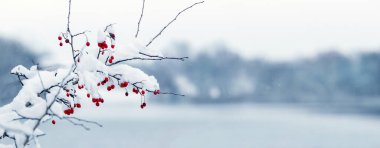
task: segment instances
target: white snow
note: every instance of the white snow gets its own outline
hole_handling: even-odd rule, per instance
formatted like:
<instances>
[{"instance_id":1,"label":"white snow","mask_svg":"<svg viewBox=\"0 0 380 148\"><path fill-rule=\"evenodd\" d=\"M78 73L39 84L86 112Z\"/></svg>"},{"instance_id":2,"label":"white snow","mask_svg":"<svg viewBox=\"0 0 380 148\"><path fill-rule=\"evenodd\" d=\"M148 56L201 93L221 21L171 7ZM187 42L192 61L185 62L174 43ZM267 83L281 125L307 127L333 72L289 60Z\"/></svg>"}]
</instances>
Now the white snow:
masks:
<instances>
[{"instance_id":1,"label":"white snow","mask_svg":"<svg viewBox=\"0 0 380 148\"><path fill-rule=\"evenodd\" d=\"M119 83L126 82L130 84L126 89L132 89L134 84L144 90L152 91L159 90L159 85L155 77L147 74L139 69L122 62L111 66L109 62L105 62L107 57L111 55L115 57L114 62L125 59L132 58L150 58L146 56L138 53L141 52L154 56L163 56L158 50L148 49L136 39L130 41L130 48L117 50L104 49L106 53L101 55L99 60L93 48L88 48L85 46L79 51L74 53L79 55L74 61L81 61L76 63L76 65L69 66L69 64L58 66L53 65L54 69L43 70L37 65L27 68L21 65L14 67L11 71L12 74L21 76L23 86L11 103L0 108L0 134L5 132L13 137L15 140L17 147L23 147L27 137L33 137L33 139L29 139L28 142L35 142L35 146L39 147L37 136L44 134L41 130L33 128L38 124L37 119L41 119L41 121L47 121L53 118L45 113L49 113L62 118L66 116L62 111L68 108L64 103L59 102L55 99L62 98L72 106L77 103L91 102L91 98L87 100L87 92L91 97L98 98L103 98L102 95L107 99L111 98L103 88L112 85L116 86L116 90L123 93L119 87ZM106 41L107 36L101 29L98 33L98 42ZM110 80L103 86L98 86L98 83L102 82L106 77ZM109 27L107 30L108 33L114 33L113 27ZM45 59L43 66L48 68L49 66ZM75 99L66 96L76 95ZM79 86L83 86L83 89L78 89ZM67 50L64 52L69 52L72 50ZM54 61L52 64L56 64ZM113 44L115 43L112 39ZM54 58L49 58L55 60Z\"/></svg>"},{"instance_id":2,"label":"white snow","mask_svg":"<svg viewBox=\"0 0 380 148\"><path fill-rule=\"evenodd\" d=\"M101 43L106 40L106 36L104 32L102 30L98 30L98 34L97 41L99 43Z\"/></svg>"}]
</instances>

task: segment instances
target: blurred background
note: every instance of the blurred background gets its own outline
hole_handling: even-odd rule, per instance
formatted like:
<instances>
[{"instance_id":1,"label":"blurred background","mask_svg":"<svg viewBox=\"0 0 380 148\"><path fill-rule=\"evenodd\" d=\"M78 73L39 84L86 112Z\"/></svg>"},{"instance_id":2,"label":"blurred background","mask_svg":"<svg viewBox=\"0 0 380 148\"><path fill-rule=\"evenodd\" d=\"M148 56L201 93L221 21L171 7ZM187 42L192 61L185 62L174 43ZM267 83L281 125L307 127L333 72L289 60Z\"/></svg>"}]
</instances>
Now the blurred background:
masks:
<instances>
[{"instance_id":1,"label":"blurred background","mask_svg":"<svg viewBox=\"0 0 380 148\"><path fill-rule=\"evenodd\" d=\"M246 1L208 0L203 4L195 7L186 12L149 47L160 49L167 56L190 56L189 60L183 61L138 62L128 63L156 77L160 84L161 90L185 94L187 97L169 96L148 96L148 108L143 110L139 109L139 99L135 96L124 98L122 92L116 92L108 97L104 106L97 108L89 103L78 113L79 117L95 120L105 125L103 128L93 127L89 132L62 121L55 125L45 124L44 128L47 135L40 140L44 147L145 147L185 148L204 147L227 148L233 147L248 148L258 147L269 148L296 148L313 147L318 148L355 147L380 148L380 45L380 1L370 0L274 0L260 1L256 0ZM58 47L57 35L66 29L68 0L2 0L0 7L0 73L1 105L9 103L21 87L16 77L9 74L13 67L20 64L27 67L33 65L32 60L38 61L50 56L57 57L58 61L51 61L46 65L69 62L70 51L66 48ZM111 23L115 23L118 50L123 50L135 33L141 9L142 0L109 0L105 1L73 0L71 24L74 32L92 30L89 36L92 45L96 45L96 31ZM198 1L190 0L168 0L152 1L146 0L139 41L146 43L181 10Z\"/></svg>"}]
</instances>

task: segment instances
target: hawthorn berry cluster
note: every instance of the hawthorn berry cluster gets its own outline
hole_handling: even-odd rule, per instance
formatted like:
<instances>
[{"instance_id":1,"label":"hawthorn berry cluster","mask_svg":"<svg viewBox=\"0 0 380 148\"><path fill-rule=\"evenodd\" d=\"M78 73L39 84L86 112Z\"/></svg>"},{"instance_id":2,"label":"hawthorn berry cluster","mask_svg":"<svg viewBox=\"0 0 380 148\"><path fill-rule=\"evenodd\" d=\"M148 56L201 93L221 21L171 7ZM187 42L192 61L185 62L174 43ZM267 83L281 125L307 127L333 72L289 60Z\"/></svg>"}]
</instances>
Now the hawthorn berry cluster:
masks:
<instances>
[{"instance_id":1,"label":"hawthorn berry cluster","mask_svg":"<svg viewBox=\"0 0 380 148\"><path fill-rule=\"evenodd\" d=\"M73 34L70 28L71 0L69 0L69 7L66 31L58 35L59 46L68 45L64 48L70 48L73 62L70 67L68 64L54 69L44 70L37 64L29 68L19 65L13 68L11 74L17 75L22 88L12 102L0 108L0 140L6 137L16 142L12 145L4 145L0 142L0 147L15 147L19 148L28 147L33 142L37 145L39 145L37 138L46 135L39 129L41 122L50 121L54 126L57 122L55 119L66 120L76 126L80 126L87 130L90 130L84 123L96 125L102 127L99 123L78 118L74 116L75 110L80 109L84 106L79 102L90 100L98 107L106 101L101 95L114 90L119 90L125 92L125 96L129 96L129 90L138 96L140 96L140 108L143 109L147 106L146 97L149 92L154 95L165 94L185 96L178 94L165 92L161 92L159 85L155 77L147 74L138 68L133 67L127 64L127 61L136 60L149 60L153 61L166 60L178 60L183 61L189 57L169 57L163 56L161 52L147 47L171 24L175 21L180 14L194 6L203 2L198 2L188 7L181 11L155 36L145 46L133 38L128 44L133 45L126 50L132 51L126 56L119 53L125 53L125 51L116 50L115 42L116 36L113 28L113 24L106 26L105 29L98 32L97 47L90 47L91 44L87 35L89 31ZM75 39L82 36L86 39L81 49L74 45ZM144 7L143 7L135 37L137 39L141 20L143 16Z\"/></svg>"},{"instance_id":2,"label":"hawthorn berry cluster","mask_svg":"<svg viewBox=\"0 0 380 148\"><path fill-rule=\"evenodd\" d=\"M106 53L106 63L112 63L115 59L115 42L116 36L112 24L105 27L105 31L98 31L98 42L99 52L97 57L100 61L101 57L100 56ZM106 76L102 80L98 82L96 86L101 90L101 86L106 86L107 91L112 91L118 86L122 89L126 89L125 96L129 96L128 85L131 83L127 81L122 81L122 79L115 76L110 77ZM142 109L146 107L145 95L147 91L137 85L142 82L136 82L131 85L133 93L141 95L141 101L140 108ZM101 103L104 103L104 99L98 94L93 94L87 93L87 98L90 98L92 95L92 101L95 105L99 107ZM77 96L76 93L76 89L72 88L66 88L66 94L67 100L73 99L74 101ZM71 41L66 42L70 36L72 36L69 30L65 33L61 33L58 37L58 41L65 39L65 43L72 45ZM64 112L67 115L72 115L75 108L80 108L82 104L78 103L74 103L74 107L69 106ZM82 34L86 37L86 41L85 45L88 47L91 46L85 31L78 36ZM77 78L78 84L76 84L79 90L85 88L85 84L79 84L79 78ZM160 89L149 91L156 95L160 94ZM75 62L79 64L80 62L80 56L74 56ZM111 48L108 47L108 44L111 44ZM119 85L114 85L116 81ZM63 44L60 42L60 46ZM97 93L96 91L91 93ZM75 50L72 51L75 52Z\"/></svg>"}]
</instances>

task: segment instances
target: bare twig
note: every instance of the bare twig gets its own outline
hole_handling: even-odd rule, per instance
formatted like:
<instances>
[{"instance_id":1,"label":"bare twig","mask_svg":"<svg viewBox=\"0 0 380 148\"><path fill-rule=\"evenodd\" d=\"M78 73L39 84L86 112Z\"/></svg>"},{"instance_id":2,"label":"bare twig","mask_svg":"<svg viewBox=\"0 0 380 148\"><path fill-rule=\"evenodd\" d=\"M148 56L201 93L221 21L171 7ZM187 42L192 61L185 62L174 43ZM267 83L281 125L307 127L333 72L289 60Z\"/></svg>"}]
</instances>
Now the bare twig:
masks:
<instances>
[{"instance_id":1,"label":"bare twig","mask_svg":"<svg viewBox=\"0 0 380 148\"><path fill-rule=\"evenodd\" d=\"M113 25L117 24L116 23L112 23L112 24L107 25L104 31L104 32L108 31L106 30Z\"/></svg>"},{"instance_id":2,"label":"bare twig","mask_svg":"<svg viewBox=\"0 0 380 148\"><path fill-rule=\"evenodd\" d=\"M88 127L84 124L82 124L85 123L93 124L100 127L103 127L103 125L97 122L93 121L91 121L75 117L60 117L55 114L46 114L48 115L56 117L62 120L66 120L73 124L74 125L79 126L83 128L88 131L91 129ZM84 123L79 123L72 121L75 120Z\"/></svg>"},{"instance_id":3,"label":"bare twig","mask_svg":"<svg viewBox=\"0 0 380 148\"><path fill-rule=\"evenodd\" d=\"M107 66L111 66L124 62L134 60L146 60L150 61L165 60L176 60L185 61L183 60L190 58L188 57L167 57L155 55L151 55L144 53L140 52L138 53L147 57L136 57L124 59L117 61L114 62L107 65Z\"/></svg>"},{"instance_id":4,"label":"bare twig","mask_svg":"<svg viewBox=\"0 0 380 148\"><path fill-rule=\"evenodd\" d=\"M91 129L85 125L81 123L77 123L73 121L69 118L62 118L68 121L74 125L77 126L79 126L83 128L88 131Z\"/></svg>"},{"instance_id":5,"label":"bare twig","mask_svg":"<svg viewBox=\"0 0 380 148\"><path fill-rule=\"evenodd\" d=\"M136 39L138 36L138 35L140 28L140 24L143 16L145 4L145 0L143 0L143 3L140 17L138 23L137 29L135 37Z\"/></svg>"},{"instance_id":6,"label":"bare twig","mask_svg":"<svg viewBox=\"0 0 380 148\"><path fill-rule=\"evenodd\" d=\"M69 0L69 8L67 20L67 31L70 32L70 22L71 8L71 0Z\"/></svg>"},{"instance_id":7,"label":"bare twig","mask_svg":"<svg viewBox=\"0 0 380 148\"><path fill-rule=\"evenodd\" d=\"M203 1L195 3L194 4L184 9L177 14L174 19L171 20L167 25L163 27L159 33L153 38L152 38L148 44L145 46L147 47L159 36L161 35L163 31L177 19L180 14L191 8L196 5L203 3L205 2Z\"/></svg>"},{"instance_id":8,"label":"bare twig","mask_svg":"<svg viewBox=\"0 0 380 148\"><path fill-rule=\"evenodd\" d=\"M161 95L172 95L185 97L185 95L181 94L174 93L166 92L160 92Z\"/></svg>"},{"instance_id":9,"label":"bare twig","mask_svg":"<svg viewBox=\"0 0 380 148\"><path fill-rule=\"evenodd\" d=\"M168 92L161 92L158 94L163 95L173 95L185 97L185 95L181 94L174 93ZM132 84L135 88L142 89L142 87L141 87L136 84L140 84L143 82L136 82ZM156 91L145 89L146 91L152 93Z\"/></svg>"},{"instance_id":10,"label":"bare twig","mask_svg":"<svg viewBox=\"0 0 380 148\"><path fill-rule=\"evenodd\" d=\"M20 77L20 75L18 75L18 79L22 86L24 86L24 85Z\"/></svg>"},{"instance_id":11,"label":"bare twig","mask_svg":"<svg viewBox=\"0 0 380 148\"><path fill-rule=\"evenodd\" d=\"M151 55L141 52L139 52L139 54L149 57L154 58L158 58L163 60L164 59L171 59L185 61L183 60L188 59L188 57L167 57L155 55Z\"/></svg>"},{"instance_id":12,"label":"bare twig","mask_svg":"<svg viewBox=\"0 0 380 148\"><path fill-rule=\"evenodd\" d=\"M10 73L21 77L25 77L23 78L27 79L29 78L24 75L25 74L18 73Z\"/></svg>"},{"instance_id":13,"label":"bare twig","mask_svg":"<svg viewBox=\"0 0 380 148\"><path fill-rule=\"evenodd\" d=\"M12 110L19 116L21 117L19 118L12 119L14 120L12 121L25 119L32 120L39 120L39 118L35 118L27 117L23 115L22 115L15 110Z\"/></svg>"},{"instance_id":14,"label":"bare twig","mask_svg":"<svg viewBox=\"0 0 380 148\"><path fill-rule=\"evenodd\" d=\"M92 32L88 30L85 31L81 32L73 35L73 37L84 34L88 32Z\"/></svg>"},{"instance_id":15,"label":"bare twig","mask_svg":"<svg viewBox=\"0 0 380 148\"><path fill-rule=\"evenodd\" d=\"M103 125L97 122L93 121L91 121L79 118L75 117L65 117L63 118L74 119L78 121L87 123L96 125L100 127L103 127Z\"/></svg>"}]
</instances>

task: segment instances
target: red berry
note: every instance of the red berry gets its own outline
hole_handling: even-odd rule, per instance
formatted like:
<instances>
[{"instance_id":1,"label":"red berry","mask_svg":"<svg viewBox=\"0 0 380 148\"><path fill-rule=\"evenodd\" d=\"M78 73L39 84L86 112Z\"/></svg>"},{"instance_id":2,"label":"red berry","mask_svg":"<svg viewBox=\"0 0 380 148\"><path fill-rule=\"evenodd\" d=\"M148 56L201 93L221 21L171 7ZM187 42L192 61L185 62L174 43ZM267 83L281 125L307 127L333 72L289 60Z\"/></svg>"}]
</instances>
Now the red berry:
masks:
<instances>
[{"instance_id":1,"label":"red berry","mask_svg":"<svg viewBox=\"0 0 380 148\"><path fill-rule=\"evenodd\" d=\"M112 84L111 87L111 89L114 89L115 87L116 86Z\"/></svg>"},{"instance_id":2,"label":"red berry","mask_svg":"<svg viewBox=\"0 0 380 148\"><path fill-rule=\"evenodd\" d=\"M52 120L52 124L54 124L55 126L56 122L55 120L54 120Z\"/></svg>"},{"instance_id":3,"label":"red berry","mask_svg":"<svg viewBox=\"0 0 380 148\"><path fill-rule=\"evenodd\" d=\"M111 91L112 88L109 86L107 88L108 91Z\"/></svg>"},{"instance_id":4,"label":"red berry","mask_svg":"<svg viewBox=\"0 0 380 148\"><path fill-rule=\"evenodd\" d=\"M105 84L104 80L102 83L101 81L101 85L104 85Z\"/></svg>"},{"instance_id":5,"label":"red berry","mask_svg":"<svg viewBox=\"0 0 380 148\"><path fill-rule=\"evenodd\" d=\"M93 103L97 102L97 99L96 98L92 98L92 102L95 102Z\"/></svg>"},{"instance_id":6,"label":"red berry","mask_svg":"<svg viewBox=\"0 0 380 148\"><path fill-rule=\"evenodd\" d=\"M90 46L90 42L86 42L86 46Z\"/></svg>"},{"instance_id":7,"label":"red berry","mask_svg":"<svg viewBox=\"0 0 380 148\"><path fill-rule=\"evenodd\" d=\"M69 43L70 42L68 38L67 40L66 38L65 43Z\"/></svg>"},{"instance_id":8,"label":"red berry","mask_svg":"<svg viewBox=\"0 0 380 148\"><path fill-rule=\"evenodd\" d=\"M104 55L104 51L103 50L102 55Z\"/></svg>"},{"instance_id":9,"label":"red berry","mask_svg":"<svg viewBox=\"0 0 380 148\"><path fill-rule=\"evenodd\" d=\"M107 77L105 77L104 81L107 82L108 82L109 78Z\"/></svg>"},{"instance_id":10,"label":"red berry","mask_svg":"<svg viewBox=\"0 0 380 148\"><path fill-rule=\"evenodd\" d=\"M144 101L142 105L142 106L146 107L146 103Z\"/></svg>"},{"instance_id":11,"label":"red berry","mask_svg":"<svg viewBox=\"0 0 380 148\"><path fill-rule=\"evenodd\" d=\"M62 37L60 36L58 36L58 40L62 40Z\"/></svg>"},{"instance_id":12,"label":"red berry","mask_svg":"<svg viewBox=\"0 0 380 148\"><path fill-rule=\"evenodd\" d=\"M59 46L63 46L63 43L61 42L60 41Z\"/></svg>"},{"instance_id":13,"label":"red berry","mask_svg":"<svg viewBox=\"0 0 380 148\"><path fill-rule=\"evenodd\" d=\"M103 98L99 98L99 101L102 103L104 103L104 99Z\"/></svg>"},{"instance_id":14,"label":"red berry","mask_svg":"<svg viewBox=\"0 0 380 148\"><path fill-rule=\"evenodd\" d=\"M90 94L88 92L87 97L90 98Z\"/></svg>"},{"instance_id":15,"label":"red berry","mask_svg":"<svg viewBox=\"0 0 380 148\"><path fill-rule=\"evenodd\" d=\"M96 106L99 106L100 105L99 102L96 102Z\"/></svg>"},{"instance_id":16,"label":"red berry","mask_svg":"<svg viewBox=\"0 0 380 148\"><path fill-rule=\"evenodd\" d=\"M108 62L111 63L114 61L111 59L110 58Z\"/></svg>"},{"instance_id":17,"label":"red berry","mask_svg":"<svg viewBox=\"0 0 380 148\"><path fill-rule=\"evenodd\" d=\"M97 83L97 86L100 86L100 83Z\"/></svg>"},{"instance_id":18,"label":"red berry","mask_svg":"<svg viewBox=\"0 0 380 148\"><path fill-rule=\"evenodd\" d=\"M64 109L64 113L67 115L69 115L74 112L71 111L71 109L66 109L65 111Z\"/></svg>"},{"instance_id":19,"label":"red berry","mask_svg":"<svg viewBox=\"0 0 380 148\"><path fill-rule=\"evenodd\" d=\"M114 56L109 57L112 59L114 59Z\"/></svg>"},{"instance_id":20,"label":"red berry","mask_svg":"<svg viewBox=\"0 0 380 148\"><path fill-rule=\"evenodd\" d=\"M81 108L81 104L78 103L76 106L77 108Z\"/></svg>"},{"instance_id":21,"label":"red berry","mask_svg":"<svg viewBox=\"0 0 380 148\"><path fill-rule=\"evenodd\" d=\"M127 92L126 91L125 96L129 96L129 93Z\"/></svg>"},{"instance_id":22,"label":"red berry","mask_svg":"<svg viewBox=\"0 0 380 148\"><path fill-rule=\"evenodd\" d=\"M142 89L141 94L144 95L145 93L144 89L143 91Z\"/></svg>"},{"instance_id":23,"label":"red berry","mask_svg":"<svg viewBox=\"0 0 380 148\"><path fill-rule=\"evenodd\" d=\"M120 84L120 88L121 86L123 88L128 86L128 82L124 82Z\"/></svg>"},{"instance_id":24,"label":"red berry","mask_svg":"<svg viewBox=\"0 0 380 148\"><path fill-rule=\"evenodd\" d=\"M143 109L145 107L142 105L140 105L140 108Z\"/></svg>"},{"instance_id":25,"label":"red berry","mask_svg":"<svg viewBox=\"0 0 380 148\"><path fill-rule=\"evenodd\" d=\"M115 44L114 46L112 43L111 48L115 48Z\"/></svg>"},{"instance_id":26,"label":"red berry","mask_svg":"<svg viewBox=\"0 0 380 148\"><path fill-rule=\"evenodd\" d=\"M65 95L68 97L71 95L68 93Z\"/></svg>"}]
</instances>

